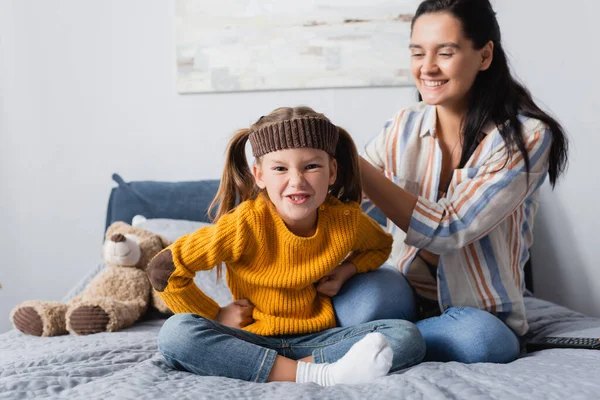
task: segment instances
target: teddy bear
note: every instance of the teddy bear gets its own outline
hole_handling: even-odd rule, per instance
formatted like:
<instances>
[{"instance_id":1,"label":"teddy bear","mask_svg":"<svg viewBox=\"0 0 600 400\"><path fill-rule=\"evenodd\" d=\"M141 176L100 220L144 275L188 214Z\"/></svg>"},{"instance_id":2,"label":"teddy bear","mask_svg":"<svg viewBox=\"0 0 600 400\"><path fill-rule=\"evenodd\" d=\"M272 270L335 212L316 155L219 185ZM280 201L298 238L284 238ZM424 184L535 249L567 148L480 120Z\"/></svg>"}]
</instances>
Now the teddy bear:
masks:
<instances>
[{"instance_id":1,"label":"teddy bear","mask_svg":"<svg viewBox=\"0 0 600 400\"><path fill-rule=\"evenodd\" d=\"M106 231L102 254L107 268L94 277L82 292L66 304L54 301L27 301L17 306L11 313L11 319L15 327L23 333L39 336L53 336L71 333L78 335L84 335L102 332L112 332L132 326L145 312L150 304L162 313L170 313L167 306L152 288L145 271L147 265L152 258L170 244L168 240L149 231L121 222L114 222Z\"/></svg>"}]
</instances>

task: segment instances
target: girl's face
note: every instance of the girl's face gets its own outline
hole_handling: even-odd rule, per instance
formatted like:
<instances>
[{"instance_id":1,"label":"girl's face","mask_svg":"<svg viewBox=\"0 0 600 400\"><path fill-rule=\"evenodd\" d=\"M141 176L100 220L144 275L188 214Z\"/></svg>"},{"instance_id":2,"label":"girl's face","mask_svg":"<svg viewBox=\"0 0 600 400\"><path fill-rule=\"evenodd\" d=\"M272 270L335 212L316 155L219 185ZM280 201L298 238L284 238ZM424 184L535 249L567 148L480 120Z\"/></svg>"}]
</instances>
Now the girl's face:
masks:
<instances>
[{"instance_id":1,"label":"girl's face","mask_svg":"<svg viewBox=\"0 0 600 400\"><path fill-rule=\"evenodd\" d=\"M317 217L317 209L325 200L329 188L336 180L337 165L335 159L331 158L325 151L309 148L299 148L297 149L286 149L265 154L261 159L260 164L253 165L253 171L256 183L262 189L266 189L269 197L275 206L279 214L291 232L299 236L308 236L315 232Z\"/></svg>"},{"instance_id":2,"label":"girl's face","mask_svg":"<svg viewBox=\"0 0 600 400\"><path fill-rule=\"evenodd\" d=\"M461 22L450 14L441 12L420 15L414 24L409 48L411 52L411 70L418 89L424 101L428 104L460 109L465 107L467 103L467 96L479 71L486 70L491 65L493 50L493 42L489 42L480 50L474 49L472 41L464 36Z\"/></svg>"}]
</instances>

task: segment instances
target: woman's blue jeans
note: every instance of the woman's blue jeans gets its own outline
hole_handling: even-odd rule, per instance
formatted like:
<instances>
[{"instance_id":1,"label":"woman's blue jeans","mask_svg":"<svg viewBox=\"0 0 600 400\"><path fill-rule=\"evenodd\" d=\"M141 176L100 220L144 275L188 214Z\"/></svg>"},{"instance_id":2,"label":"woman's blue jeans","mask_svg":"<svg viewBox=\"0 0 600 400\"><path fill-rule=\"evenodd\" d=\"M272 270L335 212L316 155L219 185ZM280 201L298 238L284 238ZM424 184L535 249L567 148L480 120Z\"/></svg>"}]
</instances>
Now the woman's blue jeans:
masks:
<instances>
[{"instance_id":1,"label":"woman's blue jeans","mask_svg":"<svg viewBox=\"0 0 600 400\"><path fill-rule=\"evenodd\" d=\"M168 319L160 330L158 341L158 348L171 367L205 376L221 376L256 382L266 382L277 355L297 360L311 355L315 363L328 363L336 361L346 354L350 347L369 333L378 332L386 336L394 352L391 371L396 371L420 363L425 353L425 345L421 335L413 323L402 320L379 320L353 326L335 328L312 334L274 337L264 337L238 329L230 328L195 314L176 314Z\"/></svg>"},{"instance_id":2,"label":"woman's blue jeans","mask_svg":"<svg viewBox=\"0 0 600 400\"><path fill-rule=\"evenodd\" d=\"M417 321L416 324L425 339L426 347L426 355L424 361L456 361L466 363L486 362L505 363L515 360L520 352L520 343L517 335L500 320L489 312L469 307L450 307L442 315ZM332 299L339 326L350 326L380 319L402 319L414 322L417 316L415 299L412 289L402 274L390 266L384 266L375 271L354 276L342 288L339 294Z\"/></svg>"}]
</instances>

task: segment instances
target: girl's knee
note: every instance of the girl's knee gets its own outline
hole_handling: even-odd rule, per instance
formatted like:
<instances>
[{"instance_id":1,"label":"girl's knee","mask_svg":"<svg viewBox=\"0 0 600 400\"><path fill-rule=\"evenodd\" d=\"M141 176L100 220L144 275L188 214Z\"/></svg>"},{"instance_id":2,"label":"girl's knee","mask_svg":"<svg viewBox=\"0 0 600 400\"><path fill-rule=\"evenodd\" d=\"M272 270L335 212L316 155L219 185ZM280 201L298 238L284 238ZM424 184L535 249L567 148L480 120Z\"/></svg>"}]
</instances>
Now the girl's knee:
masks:
<instances>
[{"instance_id":1,"label":"girl's knee","mask_svg":"<svg viewBox=\"0 0 600 400\"><path fill-rule=\"evenodd\" d=\"M196 330L201 329L203 324L208 322L204 318L198 315L186 313L182 313L173 315L164 323L159 332L157 340L157 344L160 352L164 354L168 353L172 355L182 351L186 351L184 348L186 343L189 341L192 336L192 330Z\"/></svg>"},{"instance_id":2,"label":"girl's knee","mask_svg":"<svg viewBox=\"0 0 600 400\"><path fill-rule=\"evenodd\" d=\"M178 335L180 331L185 329L189 322L194 320L194 314L184 313L179 313L181 314L176 314L168 318L163 325L159 333L159 338L166 336L167 337Z\"/></svg>"}]
</instances>

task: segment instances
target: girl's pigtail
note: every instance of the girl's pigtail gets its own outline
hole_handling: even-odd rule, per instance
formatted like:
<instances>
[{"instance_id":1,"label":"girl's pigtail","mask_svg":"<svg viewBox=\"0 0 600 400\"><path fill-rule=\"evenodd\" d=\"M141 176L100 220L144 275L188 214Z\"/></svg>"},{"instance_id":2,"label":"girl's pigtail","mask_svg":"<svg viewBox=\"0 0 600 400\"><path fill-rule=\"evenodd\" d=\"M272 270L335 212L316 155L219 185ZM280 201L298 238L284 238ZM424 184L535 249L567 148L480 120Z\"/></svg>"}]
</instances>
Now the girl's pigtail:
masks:
<instances>
[{"instance_id":1,"label":"girl's pigtail","mask_svg":"<svg viewBox=\"0 0 600 400\"><path fill-rule=\"evenodd\" d=\"M245 147L251 130L246 128L237 131L229 143L226 152L226 160L224 169L218 191L211 203L208 210L209 219L215 223L222 216L234 209L238 203L250 199L256 198L258 191L247 161ZM223 263L217 267L217 282L221 281L223 274Z\"/></svg>"},{"instance_id":2,"label":"girl's pigtail","mask_svg":"<svg viewBox=\"0 0 600 400\"><path fill-rule=\"evenodd\" d=\"M246 200L255 198L258 194L258 190L255 185L254 178L247 161L245 147L251 131L248 128L237 130L229 143L226 152L226 159L224 169L218 190L216 195L209 206L208 213L209 218L212 222L216 222L219 218L234 209L238 203Z\"/></svg>"},{"instance_id":3,"label":"girl's pigtail","mask_svg":"<svg viewBox=\"0 0 600 400\"><path fill-rule=\"evenodd\" d=\"M342 128L338 126L339 137L335 157L338 165L337 172L337 177L335 182L330 189L330 193L343 202L352 201L360 203L362 199L362 190L360 178L359 157L355 144L348 132Z\"/></svg>"}]
</instances>

